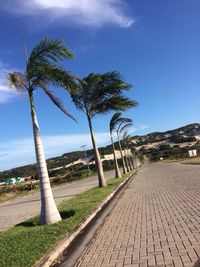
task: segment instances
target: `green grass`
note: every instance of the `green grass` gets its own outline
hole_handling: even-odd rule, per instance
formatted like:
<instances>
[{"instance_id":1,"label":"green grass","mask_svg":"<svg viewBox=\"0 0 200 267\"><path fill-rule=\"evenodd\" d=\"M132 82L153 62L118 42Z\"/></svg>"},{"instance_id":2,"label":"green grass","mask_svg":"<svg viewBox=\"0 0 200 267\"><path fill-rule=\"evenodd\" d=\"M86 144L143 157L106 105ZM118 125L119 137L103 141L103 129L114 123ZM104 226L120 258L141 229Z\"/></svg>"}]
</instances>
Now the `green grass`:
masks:
<instances>
[{"instance_id":1,"label":"green grass","mask_svg":"<svg viewBox=\"0 0 200 267\"><path fill-rule=\"evenodd\" d=\"M56 242L62 239L65 235L73 230L76 225L80 223L82 219L86 216L127 177L125 176L120 179L112 179L108 181L108 186L103 188L93 188L69 200L65 201L59 205L59 210L65 218L60 222L52 225L40 226L38 223L39 217L34 217L27 221L4 232L0 232L0 267L26 267L31 266L50 249L54 246Z\"/></svg>"}]
</instances>

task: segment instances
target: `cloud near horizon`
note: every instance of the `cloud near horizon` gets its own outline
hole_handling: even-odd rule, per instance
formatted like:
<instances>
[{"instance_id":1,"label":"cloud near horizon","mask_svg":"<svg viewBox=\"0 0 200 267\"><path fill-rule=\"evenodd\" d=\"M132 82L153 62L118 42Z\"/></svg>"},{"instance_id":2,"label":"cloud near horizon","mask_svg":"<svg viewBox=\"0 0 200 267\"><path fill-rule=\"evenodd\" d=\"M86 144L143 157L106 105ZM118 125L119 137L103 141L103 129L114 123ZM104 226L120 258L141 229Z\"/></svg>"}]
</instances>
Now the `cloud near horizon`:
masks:
<instances>
[{"instance_id":1,"label":"cloud near horizon","mask_svg":"<svg viewBox=\"0 0 200 267\"><path fill-rule=\"evenodd\" d=\"M17 14L25 16L30 16L37 17L40 15L47 15L42 17L44 23L44 20L48 20L48 22L52 22L56 20L61 20L70 22L77 25L83 25L93 27L99 27L105 24L110 23L118 25L119 27L126 28L130 27L134 24L135 20L130 16L125 14L127 9L124 0L55 0L32 0L28 1L22 0L7 0L6 2L1 4L1 7L6 9L8 12Z\"/></svg>"},{"instance_id":2,"label":"cloud near horizon","mask_svg":"<svg viewBox=\"0 0 200 267\"><path fill-rule=\"evenodd\" d=\"M28 164L31 164L35 162L35 155L33 139L32 136L28 138L13 140L4 143L0 143L0 170L5 170L11 168ZM75 134L71 135L66 135L44 136L42 137L46 158L48 158L60 155L64 153L69 152L76 150L82 150L81 147L83 145L87 145L87 149L91 149L91 140L89 134ZM105 145L109 140L109 133L102 132L95 134L97 145Z\"/></svg>"},{"instance_id":3,"label":"cloud near horizon","mask_svg":"<svg viewBox=\"0 0 200 267\"><path fill-rule=\"evenodd\" d=\"M0 143L0 170L5 170L11 168L28 164L31 164L35 162L35 155L33 139L32 137L22 139L12 140L8 142L4 142ZM67 152L82 150L81 145L87 145L86 149L91 149L92 147L91 142L91 138L89 132L84 134L63 135L47 136L43 136L42 139L44 147L46 158L50 158L55 156L59 156ZM95 138L98 146L104 146L110 143L110 137L108 132L95 132ZM140 126L139 128L135 128L131 129L130 133L142 131L149 127Z\"/></svg>"}]
</instances>

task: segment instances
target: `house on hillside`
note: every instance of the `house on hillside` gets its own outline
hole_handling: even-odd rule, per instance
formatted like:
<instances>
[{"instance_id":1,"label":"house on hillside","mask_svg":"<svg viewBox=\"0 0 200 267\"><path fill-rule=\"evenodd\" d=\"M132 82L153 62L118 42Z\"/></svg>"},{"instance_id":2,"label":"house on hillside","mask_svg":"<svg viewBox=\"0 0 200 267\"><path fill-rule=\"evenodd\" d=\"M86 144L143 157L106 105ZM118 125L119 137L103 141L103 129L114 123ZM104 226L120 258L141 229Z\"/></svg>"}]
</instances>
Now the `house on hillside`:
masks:
<instances>
[{"instance_id":1,"label":"house on hillside","mask_svg":"<svg viewBox=\"0 0 200 267\"><path fill-rule=\"evenodd\" d=\"M16 179L16 183L19 183L24 182L24 178L20 177L17 177Z\"/></svg>"},{"instance_id":2,"label":"house on hillside","mask_svg":"<svg viewBox=\"0 0 200 267\"><path fill-rule=\"evenodd\" d=\"M5 180L4 180L6 184L8 184L15 185L13 184L24 182L24 178L18 177L16 178L5 178Z\"/></svg>"},{"instance_id":3,"label":"house on hillside","mask_svg":"<svg viewBox=\"0 0 200 267\"><path fill-rule=\"evenodd\" d=\"M11 184L12 185L16 184L16 178L5 178L5 180L4 180L6 184Z\"/></svg>"}]
</instances>

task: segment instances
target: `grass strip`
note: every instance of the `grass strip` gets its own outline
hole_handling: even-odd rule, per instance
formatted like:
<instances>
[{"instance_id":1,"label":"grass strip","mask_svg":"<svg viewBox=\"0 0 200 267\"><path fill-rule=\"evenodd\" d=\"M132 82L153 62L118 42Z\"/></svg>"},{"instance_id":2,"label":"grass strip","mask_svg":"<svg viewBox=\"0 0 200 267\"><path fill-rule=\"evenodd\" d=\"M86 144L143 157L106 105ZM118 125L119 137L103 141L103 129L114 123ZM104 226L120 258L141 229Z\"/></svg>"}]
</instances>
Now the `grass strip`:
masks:
<instances>
[{"instance_id":1,"label":"grass strip","mask_svg":"<svg viewBox=\"0 0 200 267\"><path fill-rule=\"evenodd\" d=\"M58 206L63 219L61 222L51 225L42 226L38 224L39 220L39 217L34 217L10 229L0 233L0 266L5 267L28 267L33 265L38 260L60 240L68 233L69 233L101 202L127 177L127 175L119 179L112 179L108 180L107 187L101 188L96 187L78 195L71 199L63 202Z\"/></svg>"}]
</instances>

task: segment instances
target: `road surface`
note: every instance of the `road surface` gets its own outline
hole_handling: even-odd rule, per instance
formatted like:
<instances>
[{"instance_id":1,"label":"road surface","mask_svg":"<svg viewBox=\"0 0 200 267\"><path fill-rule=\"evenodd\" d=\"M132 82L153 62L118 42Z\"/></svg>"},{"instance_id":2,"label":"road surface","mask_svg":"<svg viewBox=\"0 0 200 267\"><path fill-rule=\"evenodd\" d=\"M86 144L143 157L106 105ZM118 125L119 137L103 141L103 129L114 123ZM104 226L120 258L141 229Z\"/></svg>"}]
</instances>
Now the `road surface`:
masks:
<instances>
[{"instance_id":1,"label":"road surface","mask_svg":"<svg viewBox=\"0 0 200 267\"><path fill-rule=\"evenodd\" d=\"M31 194L21 197L16 198L2 203L0 203L0 230L5 230L34 216L40 213L40 194L38 191L37 193ZM63 200L68 199L78 194L98 185L98 181L97 176L91 176L89 178L71 183L67 183L61 186L53 188L53 193L55 200L57 204L61 203ZM114 176L114 171L109 171L105 173L106 178L110 178Z\"/></svg>"},{"instance_id":2,"label":"road surface","mask_svg":"<svg viewBox=\"0 0 200 267\"><path fill-rule=\"evenodd\" d=\"M179 163L153 163L143 167L129 184L110 213L106 218L91 242L85 249L85 251L78 261L76 267L155 267L192 267L200 255L200 166L190 165L183 165ZM67 267L66 263L64 262L58 266Z\"/></svg>"}]
</instances>

